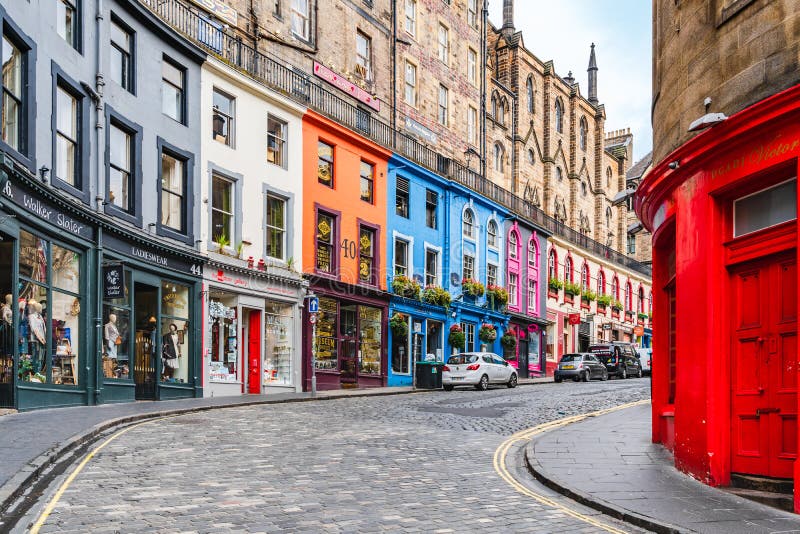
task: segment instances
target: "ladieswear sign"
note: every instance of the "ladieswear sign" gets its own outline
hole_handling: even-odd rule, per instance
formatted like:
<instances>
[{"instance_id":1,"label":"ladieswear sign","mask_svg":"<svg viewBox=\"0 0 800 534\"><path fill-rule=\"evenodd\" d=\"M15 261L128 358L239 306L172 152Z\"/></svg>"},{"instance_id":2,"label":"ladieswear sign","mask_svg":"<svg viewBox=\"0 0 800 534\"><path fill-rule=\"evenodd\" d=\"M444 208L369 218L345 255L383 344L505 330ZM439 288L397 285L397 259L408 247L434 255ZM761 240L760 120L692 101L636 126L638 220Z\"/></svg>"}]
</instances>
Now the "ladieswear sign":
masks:
<instances>
[{"instance_id":1,"label":"ladieswear sign","mask_svg":"<svg viewBox=\"0 0 800 534\"><path fill-rule=\"evenodd\" d=\"M182 258L171 255L166 255L160 251L156 251L141 245L128 242L106 233L103 240L103 247L137 259L154 267L171 269L180 272L196 276L202 276L202 263L187 261Z\"/></svg>"},{"instance_id":2,"label":"ladieswear sign","mask_svg":"<svg viewBox=\"0 0 800 534\"><path fill-rule=\"evenodd\" d=\"M10 179L3 188L3 195L28 212L37 218L54 225L58 227L69 234L81 237L90 240L94 240L94 232L91 226L78 221L67 215L58 208L47 202L34 196L14 183Z\"/></svg>"}]
</instances>

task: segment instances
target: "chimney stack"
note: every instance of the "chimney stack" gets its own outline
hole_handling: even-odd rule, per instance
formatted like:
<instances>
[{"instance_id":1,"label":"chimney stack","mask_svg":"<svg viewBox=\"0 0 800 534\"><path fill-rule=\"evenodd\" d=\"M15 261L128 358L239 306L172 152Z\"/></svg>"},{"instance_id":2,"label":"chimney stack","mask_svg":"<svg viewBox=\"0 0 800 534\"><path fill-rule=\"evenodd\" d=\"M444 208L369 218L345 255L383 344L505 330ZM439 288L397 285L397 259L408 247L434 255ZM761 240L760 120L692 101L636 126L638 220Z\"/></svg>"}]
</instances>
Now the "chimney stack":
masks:
<instances>
[{"instance_id":1,"label":"chimney stack","mask_svg":"<svg viewBox=\"0 0 800 534\"><path fill-rule=\"evenodd\" d=\"M594 105L598 105L597 88L597 74L598 68L596 63L595 50L595 44L591 43L591 48L589 64L587 71L588 71L588 101Z\"/></svg>"}]
</instances>

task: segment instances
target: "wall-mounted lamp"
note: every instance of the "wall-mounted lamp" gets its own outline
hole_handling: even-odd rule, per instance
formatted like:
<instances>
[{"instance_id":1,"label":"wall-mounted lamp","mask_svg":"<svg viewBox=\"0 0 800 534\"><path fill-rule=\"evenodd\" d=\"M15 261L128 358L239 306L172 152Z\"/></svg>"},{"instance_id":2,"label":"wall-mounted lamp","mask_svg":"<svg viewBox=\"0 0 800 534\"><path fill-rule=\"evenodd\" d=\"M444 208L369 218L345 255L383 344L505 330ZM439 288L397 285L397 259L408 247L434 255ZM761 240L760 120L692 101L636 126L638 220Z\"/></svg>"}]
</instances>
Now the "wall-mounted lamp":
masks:
<instances>
[{"instance_id":1,"label":"wall-mounted lamp","mask_svg":"<svg viewBox=\"0 0 800 534\"><path fill-rule=\"evenodd\" d=\"M42 182L47 182L48 175L50 171L51 170L47 167L43 165L39 170L40 178Z\"/></svg>"}]
</instances>

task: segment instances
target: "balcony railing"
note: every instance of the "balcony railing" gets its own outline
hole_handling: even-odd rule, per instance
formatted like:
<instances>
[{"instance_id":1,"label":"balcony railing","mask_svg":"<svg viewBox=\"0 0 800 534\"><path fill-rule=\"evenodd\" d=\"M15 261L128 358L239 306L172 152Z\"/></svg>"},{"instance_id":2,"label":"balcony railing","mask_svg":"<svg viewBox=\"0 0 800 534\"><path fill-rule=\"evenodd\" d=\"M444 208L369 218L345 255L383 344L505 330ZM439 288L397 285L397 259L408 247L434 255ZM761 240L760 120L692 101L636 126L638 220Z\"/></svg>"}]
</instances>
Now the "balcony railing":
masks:
<instances>
[{"instance_id":1,"label":"balcony railing","mask_svg":"<svg viewBox=\"0 0 800 534\"><path fill-rule=\"evenodd\" d=\"M332 92L302 69L295 67L255 49L240 38L226 33L222 25L204 15L183 0L138 0L167 24L204 50L276 91L340 123L440 175L459 183L504 206L517 216L569 241L591 253L650 277L651 268L566 226L523 199L456 161L431 149L404 132L392 130L391 126L379 118Z\"/></svg>"}]
</instances>

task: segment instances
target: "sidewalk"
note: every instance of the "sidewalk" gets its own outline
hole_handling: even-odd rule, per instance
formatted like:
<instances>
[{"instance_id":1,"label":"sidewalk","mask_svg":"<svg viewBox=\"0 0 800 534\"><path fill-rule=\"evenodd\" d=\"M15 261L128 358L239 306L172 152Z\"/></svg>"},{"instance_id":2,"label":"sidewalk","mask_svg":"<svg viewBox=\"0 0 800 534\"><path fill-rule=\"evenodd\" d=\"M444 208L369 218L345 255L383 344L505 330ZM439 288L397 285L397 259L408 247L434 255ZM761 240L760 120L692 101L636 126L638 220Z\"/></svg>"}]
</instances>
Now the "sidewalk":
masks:
<instances>
[{"instance_id":1,"label":"sidewalk","mask_svg":"<svg viewBox=\"0 0 800 534\"><path fill-rule=\"evenodd\" d=\"M622 410L562 427L534 438L525 450L528 467L539 480L552 488L594 508L626 521L657 532L745 533L800 532L800 516L768 507L705 485L675 469L671 453L661 446L651 443L650 406L644 405Z\"/></svg>"},{"instance_id":2,"label":"sidewalk","mask_svg":"<svg viewBox=\"0 0 800 534\"><path fill-rule=\"evenodd\" d=\"M80 448L103 432L113 427L140 419L226 407L315 400L309 393L279 393L266 395L249 395L163 401L141 401L124 403L51 409L8 414L0 417L0 449L2 456L0 463L0 516L23 491L27 491L32 483L47 469L71 452ZM339 398L381 395L393 395L429 391L407 387L385 387L364 389L343 389L318 392L316 400L327 400ZM520 379L520 385L552 382L552 378Z\"/></svg>"}]
</instances>

